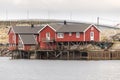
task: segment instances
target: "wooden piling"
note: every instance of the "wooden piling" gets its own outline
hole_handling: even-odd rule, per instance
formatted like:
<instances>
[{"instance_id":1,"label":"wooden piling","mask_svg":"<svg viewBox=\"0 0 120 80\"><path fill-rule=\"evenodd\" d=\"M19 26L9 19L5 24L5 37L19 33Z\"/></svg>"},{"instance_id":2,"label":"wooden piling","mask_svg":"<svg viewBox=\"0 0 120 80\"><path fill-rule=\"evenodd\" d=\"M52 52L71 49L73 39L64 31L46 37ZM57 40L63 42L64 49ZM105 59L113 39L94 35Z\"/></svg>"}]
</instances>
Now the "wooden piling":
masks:
<instances>
[{"instance_id":1,"label":"wooden piling","mask_svg":"<svg viewBox=\"0 0 120 80\"><path fill-rule=\"evenodd\" d=\"M67 60L69 60L70 54L68 50L67 53Z\"/></svg>"}]
</instances>

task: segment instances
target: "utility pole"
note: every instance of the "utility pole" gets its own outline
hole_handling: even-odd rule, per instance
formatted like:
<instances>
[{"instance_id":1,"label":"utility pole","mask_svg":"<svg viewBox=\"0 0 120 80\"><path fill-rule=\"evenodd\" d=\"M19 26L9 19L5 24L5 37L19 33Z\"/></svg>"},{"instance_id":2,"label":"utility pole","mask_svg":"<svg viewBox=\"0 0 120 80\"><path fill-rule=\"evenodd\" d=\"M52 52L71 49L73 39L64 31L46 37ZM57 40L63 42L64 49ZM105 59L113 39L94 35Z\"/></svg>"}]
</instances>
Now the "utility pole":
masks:
<instances>
[{"instance_id":1,"label":"utility pole","mask_svg":"<svg viewBox=\"0 0 120 80\"><path fill-rule=\"evenodd\" d=\"M70 20L72 20L72 12L70 12Z\"/></svg>"},{"instance_id":2,"label":"utility pole","mask_svg":"<svg viewBox=\"0 0 120 80\"><path fill-rule=\"evenodd\" d=\"M27 20L29 20L29 10L27 10Z\"/></svg>"},{"instance_id":3,"label":"utility pole","mask_svg":"<svg viewBox=\"0 0 120 80\"><path fill-rule=\"evenodd\" d=\"M8 13L7 8L5 14L6 12L6 22L8 19Z\"/></svg>"},{"instance_id":4,"label":"utility pole","mask_svg":"<svg viewBox=\"0 0 120 80\"><path fill-rule=\"evenodd\" d=\"M97 25L99 25L99 17L97 17Z\"/></svg>"},{"instance_id":5,"label":"utility pole","mask_svg":"<svg viewBox=\"0 0 120 80\"><path fill-rule=\"evenodd\" d=\"M50 19L50 11L48 11L48 19Z\"/></svg>"}]
</instances>

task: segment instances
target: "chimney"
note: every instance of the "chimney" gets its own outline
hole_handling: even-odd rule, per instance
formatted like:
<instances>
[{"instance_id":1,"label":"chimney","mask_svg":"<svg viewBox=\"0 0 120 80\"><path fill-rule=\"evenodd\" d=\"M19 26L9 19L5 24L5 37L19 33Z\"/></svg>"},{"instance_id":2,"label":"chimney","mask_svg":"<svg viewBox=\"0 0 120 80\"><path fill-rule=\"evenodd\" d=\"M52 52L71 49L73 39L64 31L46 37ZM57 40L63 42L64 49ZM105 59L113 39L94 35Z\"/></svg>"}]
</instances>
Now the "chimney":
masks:
<instances>
[{"instance_id":1,"label":"chimney","mask_svg":"<svg viewBox=\"0 0 120 80\"><path fill-rule=\"evenodd\" d=\"M31 28L34 28L34 24L31 24Z\"/></svg>"},{"instance_id":2,"label":"chimney","mask_svg":"<svg viewBox=\"0 0 120 80\"><path fill-rule=\"evenodd\" d=\"M68 24L67 23L65 19L64 21L64 25Z\"/></svg>"}]
</instances>

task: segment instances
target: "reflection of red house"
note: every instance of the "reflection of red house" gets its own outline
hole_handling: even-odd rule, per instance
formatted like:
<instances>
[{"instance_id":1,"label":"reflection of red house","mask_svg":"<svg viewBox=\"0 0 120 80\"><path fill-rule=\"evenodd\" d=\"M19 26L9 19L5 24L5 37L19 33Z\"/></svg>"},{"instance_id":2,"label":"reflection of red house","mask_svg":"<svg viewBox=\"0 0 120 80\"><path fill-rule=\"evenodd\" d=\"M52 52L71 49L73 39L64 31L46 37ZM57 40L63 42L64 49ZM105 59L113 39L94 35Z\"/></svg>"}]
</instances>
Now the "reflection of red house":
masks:
<instances>
[{"instance_id":1,"label":"reflection of red house","mask_svg":"<svg viewBox=\"0 0 120 80\"><path fill-rule=\"evenodd\" d=\"M83 23L52 23L48 25L42 25L38 27L34 26L30 27L12 27L9 31L9 39L10 47L8 48L12 49L16 48L16 45L18 49L29 50L34 47L39 46L40 49L49 49L50 47L55 48L57 44L57 42L72 42L89 41L99 41L100 39L100 30L94 25Z\"/></svg>"}]
</instances>

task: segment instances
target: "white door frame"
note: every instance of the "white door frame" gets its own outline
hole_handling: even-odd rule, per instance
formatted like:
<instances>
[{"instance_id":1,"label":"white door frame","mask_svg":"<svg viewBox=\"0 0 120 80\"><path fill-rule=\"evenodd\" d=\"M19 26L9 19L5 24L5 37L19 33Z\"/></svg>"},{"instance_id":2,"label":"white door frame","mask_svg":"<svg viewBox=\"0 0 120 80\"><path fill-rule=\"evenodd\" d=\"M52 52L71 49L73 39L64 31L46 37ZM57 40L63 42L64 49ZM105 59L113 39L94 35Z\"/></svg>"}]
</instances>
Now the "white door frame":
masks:
<instances>
[{"instance_id":1,"label":"white door frame","mask_svg":"<svg viewBox=\"0 0 120 80\"><path fill-rule=\"evenodd\" d=\"M93 41L94 41L94 32L90 32L90 40Z\"/></svg>"},{"instance_id":2,"label":"white door frame","mask_svg":"<svg viewBox=\"0 0 120 80\"><path fill-rule=\"evenodd\" d=\"M50 32L47 32L46 35L46 40L50 40Z\"/></svg>"}]
</instances>

